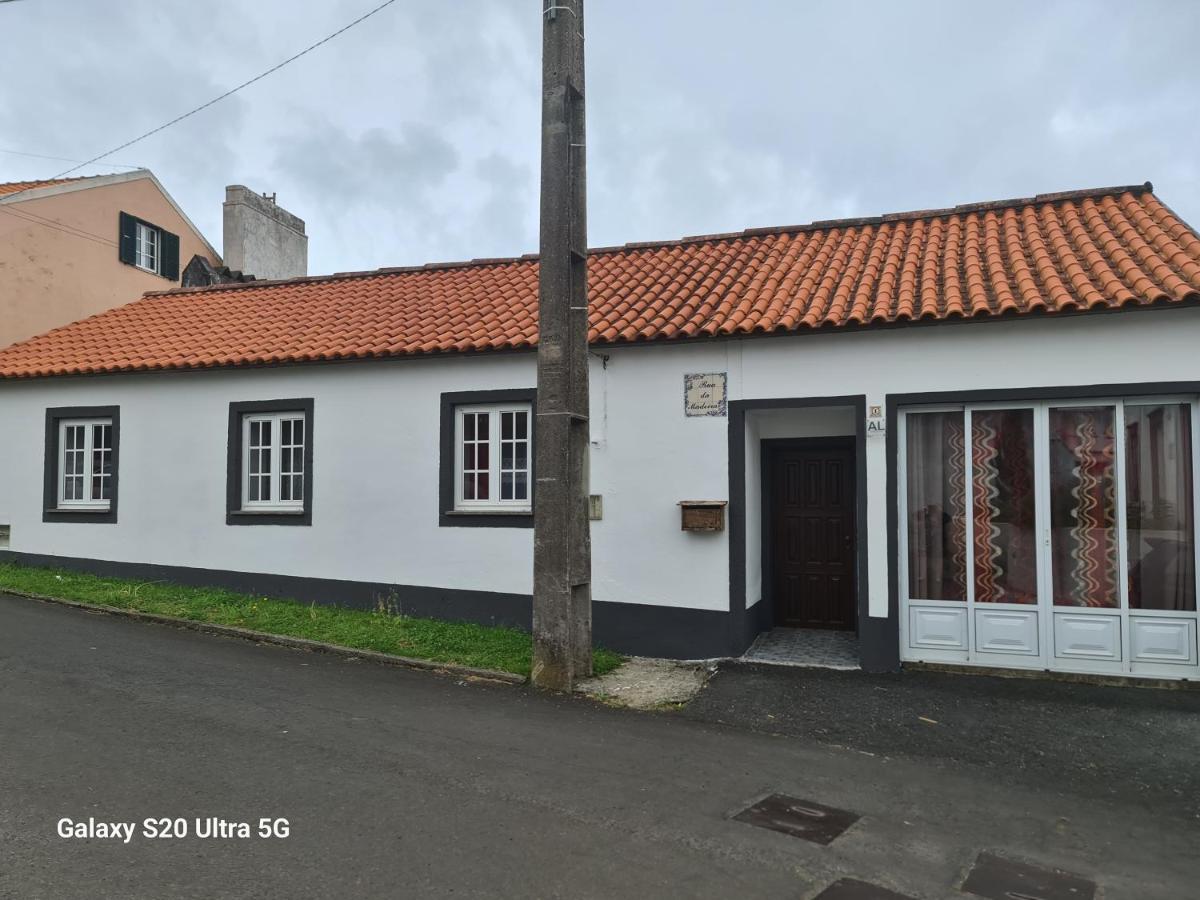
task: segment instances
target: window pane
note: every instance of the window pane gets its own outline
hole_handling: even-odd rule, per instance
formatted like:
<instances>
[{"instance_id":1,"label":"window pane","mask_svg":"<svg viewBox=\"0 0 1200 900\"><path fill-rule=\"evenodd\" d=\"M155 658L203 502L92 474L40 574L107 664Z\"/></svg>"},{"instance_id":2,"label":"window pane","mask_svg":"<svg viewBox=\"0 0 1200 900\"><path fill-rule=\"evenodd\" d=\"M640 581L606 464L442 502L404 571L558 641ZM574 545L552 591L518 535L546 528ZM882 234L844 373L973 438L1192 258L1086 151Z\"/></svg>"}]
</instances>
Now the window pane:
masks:
<instances>
[{"instance_id":1,"label":"window pane","mask_svg":"<svg viewBox=\"0 0 1200 900\"><path fill-rule=\"evenodd\" d=\"M1052 597L1055 605L1119 608L1118 557L1114 423L1116 413L1113 407L1049 409L1049 443Z\"/></svg>"},{"instance_id":2,"label":"window pane","mask_svg":"<svg viewBox=\"0 0 1200 900\"><path fill-rule=\"evenodd\" d=\"M474 444L469 444L464 447L464 470L474 470L476 467L475 463L476 455Z\"/></svg>"},{"instance_id":3,"label":"window pane","mask_svg":"<svg viewBox=\"0 0 1200 900\"><path fill-rule=\"evenodd\" d=\"M526 472L522 471L515 473L516 484L515 482L515 492L514 499L519 500L528 500L528 476Z\"/></svg>"},{"instance_id":4,"label":"window pane","mask_svg":"<svg viewBox=\"0 0 1200 900\"><path fill-rule=\"evenodd\" d=\"M489 444L485 443L480 443L476 445L477 447L477 469L486 470L489 466Z\"/></svg>"},{"instance_id":5,"label":"window pane","mask_svg":"<svg viewBox=\"0 0 1200 900\"><path fill-rule=\"evenodd\" d=\"M906 453L909 596L915 599L940 600L966 600L965 447L963 413L959 411L911 414L906 417Z\"/></svg>"},{"instance_id":6,"label":"window pane","mask_svg":"<svg viewBox=\"0 0 1200 900\"><path fill-rule=\"evenodd\" d=\"M256 477L250 477L248 485L248 501L256 501L260 500L259 489L260 480Z\"/></svg>"},{"instance_id":7,"label":"window pane","mask_svg":"<svg viewBox=\"0 0 1200 900\"><path fill-rule=\"evenodd\" d=\"M284 445L290 445L292 442L292 421L284 419L281 423L281 443Z\"/></svg>"},{"instance_id":8,"label":"window pane","mask_svg":"<svg viewBox=\"0 0 1200 900\"><path fill-rule=\"evenodd\" d=\"M514 413L510 412L505 412L501 414L502 422L501 436L502 440L510 440L513 438L514 426Z\"/></svg>"},{"instance_id":9,"label":"window pane","mask_svg":"<svg viewBox=\"0 0 1200 900\"><path fill-rule=\"evenodd\" d=\"M516 415L516 437L520 439L526 439L528 435L528 412L519 412L514 415Z\"/></svg>"},{"instance_id":10,"label":"window pane","mask_svg":"<svg viewBox=\"0 0 1200 900\"><path fill-rule=\"evenodd\" d=\"M1191 414L1188 404L1164 404L1125 407L1125 463L1130 607L1136 609L1195 611L1194 532Z\"/></svg>"},{"instance_id":11,"label":"window pane","mask_svg":"<svg viewBox=\"0 0 1200 900\"><path fill-rule=\"evenodd\" d=\"M972 461L974 582L976 602L1037 603L1037 578L1033 449L1033 411L1029 409L981 410L972 413Z\"/></svg>"},{"instance_id":12,"label":"window pane","mask_svg":"<svg viewBox=\"0 0 1200 900\"><path fill-rule=\"evenodd\" d=\"M295 501L303 501L304 497L303 480L303 475L294 475L291 477L292 485L292 499Z\"/></svg>"},{"instance_id":13,"label":"window pane","mask_svg":"<svg viewBox=\"0 0 1200 900\"><path fill-rule=\"evenodd\" d=\"M511 470L514 466L514 456L515 452L513 443L509 442L503 442L501 446L501 466L502 470L506 469Z\"/></svg>"},{"instance_id":14,"label":"window pane","mask_svg":"<svg viewBox=\"0 0 1200 900\"><path fill-rule=\"evenodd\" d=\"M476 499L475 492L475 475L469 472L464 474L463 479L463 496L464 500L472 500Z\"/></svg>"},{"instance_id":15,"label":"window pane","mask_svg":"<svg viewBox=\"0 0 1200 900\"><path fill-rule=\"evenodd\" d=\"M477 474L477 499L484 500L489 499L490 495L489 488L489 473L485 471Z\"/></svg>"},{"instance_id":16,"label":"window pane","mask_svg":"<svg viewBox=\"0 0 1200 900\"><path fill-rule=\"evenodd\" d=\"M475 437L475 414L464 414L463 420L464 436L464 441L473 441Z\"/></svg>"},{"instance_id":17,"label":"window pane","mask_svg":"<svg viewBox=\"0 0 1200 900\"><path fill-rule=\"evenodd\" d=\"M512 472L502 471L501 476L501 500L513 500L514 478Z\"/></svg>"},{"instance_id":18,"label":"window pane","mask_svg":"<svg viewBox=\"0 0 1200 900\"><path fill-rule=\"evenodd\" d=\"M489 434L490 414L486 413L482 413L477 415L477 434L479 440L484 441L488 440Z\"/></svg>"}]
</instances>

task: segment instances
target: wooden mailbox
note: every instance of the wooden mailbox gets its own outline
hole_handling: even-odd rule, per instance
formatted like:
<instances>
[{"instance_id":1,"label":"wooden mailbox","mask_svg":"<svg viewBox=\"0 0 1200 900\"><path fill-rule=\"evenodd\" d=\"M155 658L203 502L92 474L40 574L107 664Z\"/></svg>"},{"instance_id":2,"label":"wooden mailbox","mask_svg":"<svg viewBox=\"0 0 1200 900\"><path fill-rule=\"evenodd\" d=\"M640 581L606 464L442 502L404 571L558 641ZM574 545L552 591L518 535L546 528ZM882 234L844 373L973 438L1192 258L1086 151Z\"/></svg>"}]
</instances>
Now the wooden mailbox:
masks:
<instances>
[{"instance_id":1,"label":"wooden mailbox","mask_svg":"<svg viewBox=\"0 0 1200 900\"><path fill-rule=\"evenodd\" d=\"M678 502L681 509L681 527L683 531L698 532L719 532L725 529L725 509L728 501L715 501L689 500Z\"/></svg>"}]
</instances>

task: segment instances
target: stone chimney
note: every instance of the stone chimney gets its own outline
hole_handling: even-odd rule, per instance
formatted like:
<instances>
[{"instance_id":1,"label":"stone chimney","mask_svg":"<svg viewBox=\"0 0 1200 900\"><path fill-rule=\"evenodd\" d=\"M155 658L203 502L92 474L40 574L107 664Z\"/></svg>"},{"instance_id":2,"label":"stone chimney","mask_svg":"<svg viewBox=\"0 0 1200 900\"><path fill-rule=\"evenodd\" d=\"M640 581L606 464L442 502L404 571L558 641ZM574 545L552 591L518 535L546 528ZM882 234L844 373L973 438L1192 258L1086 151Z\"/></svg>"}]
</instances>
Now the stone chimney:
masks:
<instances>
[{"instance_id":1,"label":"stone chimney","mask_svg":"<svg viewBox=\"0 0 1200 900\"><path fill-rule=\"evenodd\" d=\"M226 189L226 199L223 206L223 262L229 269L242 272L258 279L285 279L307 275L307 239L304 221L277 205L274 195L259 194L242 185L229 185Z\"/></svg>"}]
</instances>

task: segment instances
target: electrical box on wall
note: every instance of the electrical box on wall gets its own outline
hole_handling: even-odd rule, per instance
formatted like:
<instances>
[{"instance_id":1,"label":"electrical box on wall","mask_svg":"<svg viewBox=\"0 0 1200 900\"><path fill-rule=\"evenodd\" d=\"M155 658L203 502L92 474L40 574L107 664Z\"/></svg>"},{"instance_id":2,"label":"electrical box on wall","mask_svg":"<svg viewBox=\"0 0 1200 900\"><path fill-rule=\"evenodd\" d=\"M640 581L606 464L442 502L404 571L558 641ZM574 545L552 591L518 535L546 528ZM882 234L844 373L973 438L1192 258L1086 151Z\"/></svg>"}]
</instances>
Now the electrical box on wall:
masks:
<instances>
[{"instance_id":1,"label":"electrical box on wall","mask_svg":"<svg viewBox=\"0 0 1200 900\"><path fill-rule=\"evenodd\" d=\"M7 524L0 524L0 548L6 548L10 546L10 542L11 526Z\"/></svg>"},{"instance_id":2,"label":"electrical box on wall","mask_svg":"<svg viewBox=\"0 0 1200 900\"><path fill-rule=\"evenodd\" d=\"M691 500L678 502L681 509L681 527L682 531L699 532L719 532L725 530L725 509L728 501L716 501Z\"/></svg>"},{"instance_id":3,"label":"electrical box on wall","mask_svg":"<svg viewBox=\"0 0 1200 900\"><path fill-rule=\"evenodd\" d=\"M590 494L588 500L589 520L594 521L602 520L603 516L603 496L598 494Z\"/></svg>"}]
</instances>

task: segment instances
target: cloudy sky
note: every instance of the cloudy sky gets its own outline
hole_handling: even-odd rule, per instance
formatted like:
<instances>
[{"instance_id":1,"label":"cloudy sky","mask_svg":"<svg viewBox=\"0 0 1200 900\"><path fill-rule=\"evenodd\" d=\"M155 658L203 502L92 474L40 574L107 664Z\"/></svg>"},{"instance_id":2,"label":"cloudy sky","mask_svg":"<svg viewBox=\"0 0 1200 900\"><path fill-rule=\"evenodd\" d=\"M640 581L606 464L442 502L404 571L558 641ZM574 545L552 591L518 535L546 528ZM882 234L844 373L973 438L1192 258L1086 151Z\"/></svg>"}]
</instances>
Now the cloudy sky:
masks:
<instances>
[{"instance_id":1,"label":"cloudy sky","mask_svg":"<svg viewBox=\"0 0 1200 900\"><path fill-rule=\"evenodd\" d=\"M589 229L592 246L930 207L1094 186L1153 181L1158 195L1192 224L1200 223L1200 4L1190 2L812 3L796 0L590 0L587 10ZM227 100L110 158L112 163L149 166L218 249L223 187L238 182L271 193L308 223L311 273L517 254L537 249L541 0L399 0L364 24ZM212 98L354 19L380 0L20 0L0 5L0 150L77 159L90 158ZM71 164L0 151L0 181L52 176Z\"/></svg>"}]
</instances>

